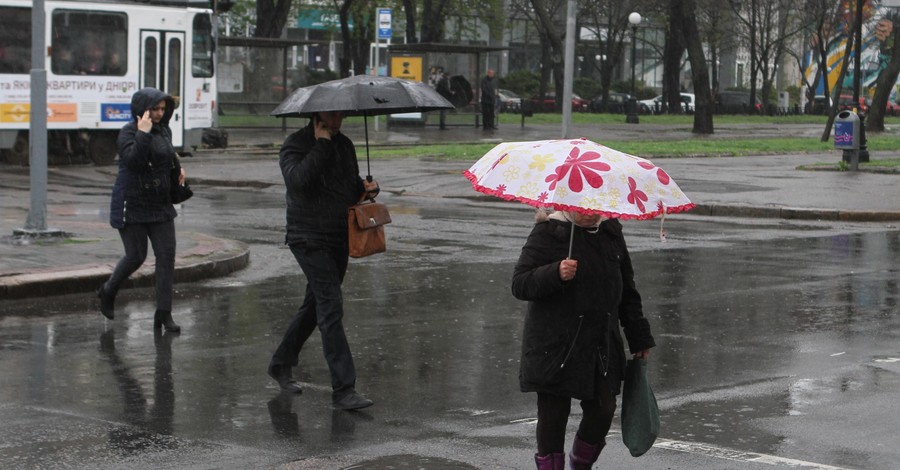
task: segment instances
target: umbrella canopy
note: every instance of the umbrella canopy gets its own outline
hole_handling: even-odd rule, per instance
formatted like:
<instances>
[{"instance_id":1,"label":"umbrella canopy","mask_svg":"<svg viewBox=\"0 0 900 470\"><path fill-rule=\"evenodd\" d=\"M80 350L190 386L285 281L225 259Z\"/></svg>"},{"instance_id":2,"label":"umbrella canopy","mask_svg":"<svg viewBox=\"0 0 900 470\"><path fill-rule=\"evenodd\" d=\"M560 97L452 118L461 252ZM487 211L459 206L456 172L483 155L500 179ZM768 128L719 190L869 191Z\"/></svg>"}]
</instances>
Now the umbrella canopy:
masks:
<instances>
[{"instance_id":1,"label":"umbrella canopy","mask_svg":"<svg viewBox=\"0 0 900 470\"><path fill-rule=\"evenodd\" d=\"M281 117L310 117L319 112L340 111L346 116L369 116L413 112L420 112L443 109L454 109L453 105L427 84L398 78L379 76L357 75L355 76L300 88L296 90L277 106L270 115Z\"/></svg>"},{"instance_id":2,"label":"umbrella canopy","mask_svg":"<svg viewBox=\"0 0 900 470\"><path fill-rule=\"evenodd\" d=\"M556 140L500 143L463 173L477 191L507 200L516 200L538 208L548 207L558 210L597 214L620 219L648 219L664 213L678 213L695 207L665 171L645 159L626 154L585 139Z\"/></svg>"}]
</instances>

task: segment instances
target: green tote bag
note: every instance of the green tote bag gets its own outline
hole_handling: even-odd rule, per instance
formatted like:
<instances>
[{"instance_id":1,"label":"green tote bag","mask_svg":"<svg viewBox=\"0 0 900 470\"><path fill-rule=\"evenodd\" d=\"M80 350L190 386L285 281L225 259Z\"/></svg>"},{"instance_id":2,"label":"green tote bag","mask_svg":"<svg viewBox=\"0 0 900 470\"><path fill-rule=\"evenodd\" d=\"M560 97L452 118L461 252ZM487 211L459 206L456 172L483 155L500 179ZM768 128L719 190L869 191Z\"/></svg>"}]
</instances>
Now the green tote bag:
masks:
<instances>
[{"instance_id":1,"label":"green tote bag","mask_svg":"<svg viewBox=\"0 0 900 470\"><path fill-rule=\"evenodd\" d=\"M641 456L651 448L659 433L660 425L660 416L656 400L647 378L647 361L639 358L627 361L622 402L621 425L623 441L633 457Z\"/></svg>"}]
</instances>

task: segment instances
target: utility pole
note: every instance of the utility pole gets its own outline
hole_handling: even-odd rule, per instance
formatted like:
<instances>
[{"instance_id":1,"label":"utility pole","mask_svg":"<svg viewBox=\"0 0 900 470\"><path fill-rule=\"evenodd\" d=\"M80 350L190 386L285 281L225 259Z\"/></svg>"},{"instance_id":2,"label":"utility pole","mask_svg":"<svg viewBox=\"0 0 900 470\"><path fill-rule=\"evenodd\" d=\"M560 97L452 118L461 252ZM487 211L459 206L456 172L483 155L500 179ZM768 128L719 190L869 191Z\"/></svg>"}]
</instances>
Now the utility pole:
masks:
<instances>
[{"instance_id":1,"label":"utility pole","mask_svg":"<svg viewBox=\"0 0 900 470\"><path fill-rule=\"evenodd\" d=\"M30 81L30 125L29 130L30 184L30 208L24 228L14 230L14 236L44 237L65 235L60 231L48 230L46 218L48 169L47 146L47 73L45 67L47 52L45 41L45 0L34 0L32 8L32 45Z\"/></svg>"}]
</instances>

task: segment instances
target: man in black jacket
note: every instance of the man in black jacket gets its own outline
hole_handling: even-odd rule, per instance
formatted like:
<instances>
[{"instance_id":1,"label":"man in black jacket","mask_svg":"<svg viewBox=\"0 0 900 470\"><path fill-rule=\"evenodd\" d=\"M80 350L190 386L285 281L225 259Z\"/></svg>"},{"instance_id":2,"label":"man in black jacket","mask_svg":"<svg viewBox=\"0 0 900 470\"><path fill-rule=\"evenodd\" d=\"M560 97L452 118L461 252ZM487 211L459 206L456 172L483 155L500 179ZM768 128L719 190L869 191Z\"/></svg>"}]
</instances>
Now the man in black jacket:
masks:
<instances>
[{"instance_id":1,"label":"man in black jacket","mask_svg":"<svg viewBox=\"0 0 900 470\"><path fill-rule=\"evenodd\" d=\"M497 101L497 96L498 90L494 78L494 69L488 69L486 75L481 82L481 100L483 123L483 130L497 129L495 118L495 109Z\"/></svg>"},{"instance_id":2,"label":"man in black jacket","mask_svg":"<svg viewBox=\"0 0 900 470\"><path fill-rule=\"evenodd\" d=\"M310 124L287 138L281 148L279 161L286 187L287 219L286 241L307 279L304 301L289 326L268 367L268 372L284 391L302 393L300 385L292 379L291 368L298 364L299 351L317 326L321 333L324 353L331 374L333 406L340 409L357 409L370 406L374 403L355 391L356 375L352 357L342 324L343 311L341 286L348 264L348 208L362 199L376 196L379 187L375 181L365 181L360 176L354 145L340 130L343 116L338 112L322 112L313 117Z\"/></svg>"}]
</instances>

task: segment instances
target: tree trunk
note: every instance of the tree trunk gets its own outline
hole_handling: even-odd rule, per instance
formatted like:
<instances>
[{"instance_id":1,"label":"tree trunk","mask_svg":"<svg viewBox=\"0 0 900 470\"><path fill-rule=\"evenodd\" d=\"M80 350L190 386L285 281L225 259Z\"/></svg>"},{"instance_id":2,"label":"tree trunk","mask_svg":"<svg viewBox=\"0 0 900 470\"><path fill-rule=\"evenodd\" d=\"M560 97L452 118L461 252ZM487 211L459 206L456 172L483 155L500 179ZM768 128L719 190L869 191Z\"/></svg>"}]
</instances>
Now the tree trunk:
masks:
<instances>
[{"instance_id":1,"label":"tree trunk","mask_svg":"<svg viewBox=\"0 0 900 470\"><path fill-rule=\"evenodd\" d=\"M881 71L877 79L876 90L866 120L866 131L870 131L881 132L885 130L884 123L884 117L887 103L894 84L895 84L900 73L900 19L893 19L893 30L891 38L893 42L891 49L891 58L888 66Z\"/></svg>"},{"instance_id":2,"label":"tree trunk","mask_svg":"<svg viewBox=\"0 0 900 470\"><path fill-rule=\"evenodd\" d=\"M447 0L423 0L422 29L421 37L423 43L436 43L443 42L445 18L445 12L447 4Z\"/></svg>"},{"instance_id":3,"label":"tree trunk","mask_svg":"<svg viewBox=\"0 0 900 470\"><path fill-rule=\"evenodd\" d=\"M692 70L692 78L696 99L694 117L693 133L700 134L710 134L714 133L713 124L713 106L708 71L699 29L696 22L696 9L694 0L673 0L673 3L680 3L683 22L684 37Z\"/></svg>"},{"instance_id":4,"label":"tree trunk","mask_svg":"<svg viewBox=\"0 0 900 470\"><path fill-rule=\"evenodd\" d=\"M408 43L417 43L418 41L416 34L416 3L412 0L403 0L403 4L406 21L406 39Z\"/></svg>"},{"instance_id":5,"label":"tree trunk","mask_svg":"<svg viewBox=\"0 0 900 470\"><path fill-rule=\"evenodd\" d=\"M680 0L672 0L669 5L669 19L664 48L663 61L663 95L665 107L668 112L679 114L683 112L680 91L681 60L685 50L683 25L683 21Z\"/></svg>"},{"instance_id":6,"label":"tree trunk","mask_svg":"<svg viewBox=\"0 0 900 470\"><path fill-rule=\"evenodd\" d=\"M340 62L339 77L344 78L350 76L349 71L351 70L353 59L353 44L349 27L350 8L353 0L343 0L339 9L340 26L342 41L342 49L343 53Z\"/></svg>"}]
</instances>

